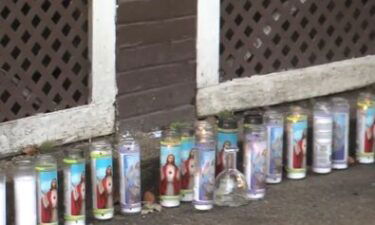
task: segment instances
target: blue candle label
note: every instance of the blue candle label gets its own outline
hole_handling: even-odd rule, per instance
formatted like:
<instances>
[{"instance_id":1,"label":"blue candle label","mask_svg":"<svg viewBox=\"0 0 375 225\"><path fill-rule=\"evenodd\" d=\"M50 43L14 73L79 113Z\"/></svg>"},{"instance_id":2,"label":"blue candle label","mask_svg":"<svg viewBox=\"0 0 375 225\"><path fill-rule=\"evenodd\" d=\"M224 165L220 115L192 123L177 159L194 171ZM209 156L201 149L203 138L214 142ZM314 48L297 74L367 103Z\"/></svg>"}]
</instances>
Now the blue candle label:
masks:
<instances>
[{"instance_id":1,"label":"blue candle label","mask_svg":"<svg viewBox=\"0 0 375 225\"><path fill-rule=\"evenodd\" d=\"M358 110L357 121L358 119L357 136L358 134L357 145L358 149L357 154L357 156L362 157L373 157L374 155L373 149L375 134L375 108L369 108L366 110Z\"/></svg>"},{"instance_id":2,"label":"blue candle label","mask_svg":"<svg viewBox=\"0 0 375 225\"><path fill-rule=\"evenodd\" d=\"M245 136L246 140L244 154L244 159L245 175L248 185L248 193L256 195L257 194L261 194L265 192L266 180L266 165L267 149L267 145L266 140L262 140L260 136L256 134L249 134Z\"/></svg>"},{"instance_id":3,"label":"blue candle label","mask_svg":"<svg viewBox=\"0 0 375 225\"><path fill-rule=\"evenodd\" d=\"M93 174L92 174L93 195L94 197L93 204L94 216L102 216L108 214L113 214L114 209L113 206L113 168L112 155L108 154L100 154L95 152L91 153L91 163Z\"/></svg>"},{"instance_id":4,"label":"blue candle label","mask_svg":"<svg viewBox=\"0 0 375 225\"><path fill-rule=\"evenodd\" d=\"M64 171L65 191L65 220L74 222L75 221L85 220L85 191L86 187L85 182L85 163L79 163L74 160L64 159L64 163L68 164L70 166Z\"/></svg>"},{"instance_id":5,"label":"blue candle label","mask_svg":"<svg viewBox=\"0 0 375 225\"><path fill-rule=\"evenodd\" d=\"M195 180L196 181L194 191L195 191L194 200L194 204L199 205L209 205L213 204L213 196L215 185L215 149L207 149L205 150L199 150L198 162L198 169L196 173Z\"/></svg>"},{"instance_id":6,"label":"blue candle label","mask_svg":"<svg viewBox=\"0 0 375 225\"><path fill-rule=\"evenodd\" d=\"M280 178L282 174L282 164L283 142L283 134L284 130L282 126L268 126L267 145L268 152L267 163L267 178L274 179Z\"/></svg>"},{"instance_id":7,"label":"blue candle label","mask_svg":"<svg viewBox=\"0 0 375 225\"><path fill-rule=\"evenodd\" d=\"M181 159L180 152L181 146L179 145L172 146L166 145L161 145L160 164L160 191L161 199L170 200L179 200L180 196L180 189L181 185L180 176L180 169Z\"/></svg>"},{"instance_id":8,"label":"blue candle label","mask_svg":"<svg viewBox=\"0 0 375 225\"><path fill-rule=\"evenodd\" d=\"M38 184L37 195L39 218L39 224L44 225L53 225L58 224L58 192L57 171L54 167L53 169L46 167L42 167L37 166L36 169L38 173L38 180L37 178Z\"/></svg>"},{"instance_id":9,"label":"blue candle label","mask_svg":"<svg viewBox=\"0 0 375 225\"><path fill-rule=\"evenodd\" d=\"M288 138L288 167L287 169L289 173L297 172L297 173L306 171L306 158L307 136L307 120L299 122L290 124L289 127L290 125L288 132L289 133Z\"/></svg>"},{"instance_id":10,"label":"blue candle label","mask_svg":"<svg viewBox=\"0 0 375 225\"><path fill-rule=\"evenodd\" d=\"M216 148L217 152L216 159L216 174L219 174L224 168L224 149L226 148L233 147L237 147L238 138L238 134L236 129L227 129L229 130L223 129L219 129L218 133L217 134L217 144Z\"/></svg>"},{"instance_id":11,"label":"blue candle label","mask_svg":"<svg viewBox=\"0 0 375 225\"><path fill-rule=\"evenodd\" d=\"M181 140L181 162L182 160L181 169L181 191L182 195L189 193L193 193L192 192L194 185L195 162L194 157L193 150L195 146L195 142L193 137L183 137Z\"/></svg>"},{"instance_id":12,"label":"blue candle label","mask_svg":"<svg viewBox=\"0 0 375 225\"><path fill-rule=\"evenodd\" d=\"M348 147L349 124L349 117L348 113L334 113L333 118L333 148L333 152L332 157L333 163L340 164L340 163L345 164L347 163Z\"/></svg>"},{"instance_id":13,"label":"blue candle label","mask_svg":"<svg viewBox=\"0 0 375 225\"><path fill-rule=\"evenodd\" d=\"M122 208L128 209L132 209L141 207L141 192L140 161L140 157L139 152L128 152L128 153L120 155L121 159L121 165L123 169L124 174L120 175L125 177L121 178L122 183L121 186L124 192L121 196L121 204Z\"/></svg>"}]
</instances>

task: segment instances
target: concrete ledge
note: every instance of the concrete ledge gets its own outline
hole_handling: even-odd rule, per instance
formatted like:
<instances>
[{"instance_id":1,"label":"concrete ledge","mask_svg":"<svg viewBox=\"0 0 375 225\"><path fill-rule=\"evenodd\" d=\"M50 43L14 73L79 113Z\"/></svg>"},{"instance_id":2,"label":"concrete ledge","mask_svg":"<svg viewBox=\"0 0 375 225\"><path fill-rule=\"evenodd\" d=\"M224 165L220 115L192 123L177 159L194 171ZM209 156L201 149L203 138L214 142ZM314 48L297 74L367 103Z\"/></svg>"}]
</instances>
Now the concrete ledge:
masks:
<instances>
[{"instance_id":1,"label":"concrete ledge","mask_svg":"<svg viewBox=\"0 0 375 225\"><path fill-rule=\"evenodd\" d=\"M375 56L367 56L359 58L347 60L295 70L273 73L266 75L258 75L247 78L241 78L219 84L214 86L198 89L197 98L197 112L198 116L204 116L216 114L222 111L229 110L238 111L250 108L258 107L322 96L359 88L375 83Z\"/></svg>"}]
</instances>

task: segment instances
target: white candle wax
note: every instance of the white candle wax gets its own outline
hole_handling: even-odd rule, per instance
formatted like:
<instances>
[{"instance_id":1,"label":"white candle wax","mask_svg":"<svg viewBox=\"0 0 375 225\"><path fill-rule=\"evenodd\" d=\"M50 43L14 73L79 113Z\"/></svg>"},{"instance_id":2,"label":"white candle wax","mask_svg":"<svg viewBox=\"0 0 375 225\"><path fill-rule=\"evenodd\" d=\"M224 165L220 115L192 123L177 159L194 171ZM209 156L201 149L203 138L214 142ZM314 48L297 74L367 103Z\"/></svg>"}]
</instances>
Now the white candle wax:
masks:
<instances>
[{"instance_id":1,"label":"white candle wax","mask_svg":"<svg viewBox=\"0 0 375 225\"><path fill-rule=\"evenodd\" d=\"M6 225L6 188L5 179L4 179L0 181L0 225Z\"/></svg>"},{"instance_id":2,"label":"white candle wax","mask_svg":"<svg viewBox=\"0 0 375 225\"><path fill-rule=\"evenodd\" d=\"M15 203L15 225L36 225L37 216L36 207L36 185L34 176L19 176L14 178Z\"/></svg>"}]
</instances>

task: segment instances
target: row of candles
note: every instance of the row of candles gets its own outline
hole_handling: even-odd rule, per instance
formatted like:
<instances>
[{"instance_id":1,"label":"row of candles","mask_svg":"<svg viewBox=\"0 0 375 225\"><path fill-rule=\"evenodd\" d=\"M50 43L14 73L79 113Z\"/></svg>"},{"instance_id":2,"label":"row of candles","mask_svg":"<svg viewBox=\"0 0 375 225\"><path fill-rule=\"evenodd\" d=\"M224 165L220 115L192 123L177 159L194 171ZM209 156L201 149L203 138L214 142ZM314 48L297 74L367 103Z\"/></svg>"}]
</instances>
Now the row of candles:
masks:
<instances>
[{"instance_id":1,"label":"row of candles","mask_svg":"<svg viewBox=\"0 0 375 225\"><path fill-rule=\"evenodd\" d=\"M36 160L32 159L19 159L14 162L15 170L13 175L14 195L14 211L15 219L14 224L18 225L55 224L59 224L59 214L58 201L59 191L64 191L64 224L69 225L86 225L86 161L84 155L84 151L80 149L67 150L63 160L63 185L58 184L59 178L57 159L52 155L48 154L39 155ZM90 147L91 188L93 205L92 212L94 218L100 220L107 220L113 218L114 214L113 187L113 145L104 139L103 141L94 142ZM120 180L120 191L121 213L136 213L141 211L140 163L140 149L138 144L128 131L119 136L118 149L117 148L118 156ZM6 177L5 173L0 173L0 225L7 225L6 188Z\"/></svg>"},{"instance_id":2,"label":"row of candles","mask_svg":"<svg viewBox=\"0 0 375 225\"><path fill-rule=\"evenodd\" d=\"M229 198L236 181L228 181L230 176L221 173L236 174L237 181L242 177L236 169L236 153L238 149L238 131L237 122L233 117L220 120L215 133L215 127L206 121L198 121L195 125L195 131L183 130L180 137L174 132L170 130L165 132L161 143L160 166L160 185L161 205L165 207L175 207L180 205L180 201L187 202L192 201L194 207L198 210L210 210L214 204L221 205L236 205L236 198ZM243 142L243 163L244 181L235 187L240 188L246 187L246 196L248 200L264 198L266 190L266 183L281 183L283 168L285 168L287 179L302 179L306 177L307 168L306 163L308 120L308 112L300 106L293 106L286 115L276 110L268 110L264 114L257 111L245 112ZM318 101L313 108L313 157L312 171L319 174L325 174L330 173L332 169L344 169L348 168L350 111L350 104L346 99L334 97L329 101ZM356 155L359 163L368 164L374 162L375 116L375 97L369 93L361 93L357 102L357 142ZM222 203L220 199L228 199Z\"/></svg>"},{"instance_id":3,"label":"row of candles","mask_svg":"<svg viewBox=\"0 0 375 225\"><path fill-rule=\"evenodd\" d=\"M160 148L160 204L165 207L178 207L181 201L192 202L196 210L210 210L215 203L219 205L235 205L239 202L238 198L230 202L219 202L219 192L215 193L215 185L220 188L221 183L230 184L219 179L225 172L236 171L236 154L238 150L238 123L233 117L219 120L217 127L205 120L196 121L194 128L186 127L179 129L167 129L163 131ZM262 114L256 111L247 112L244 120L243 157L244 175L234 175L238 178L244 177L244 182L240 182L237 187L244 189L247 200L264 198L266 183L281 183L283 166L286 170L286 176L291 179L301 179L306 177L306 157L308 114L303 108L296 106L286 115L276 110L269 110ZM16 160L14 176L15 225L58 224L59 219L58 200L58 191L64 191L64 220L66 225L86 223L86 163L82 150L71 150L66 152L63 162L63 185L58 184L58 172L56 159L51 155L39 155L36 161L25 159ZM314 107L313 116L313 160L312 171L318 173L329 173L333 169L344 169L348 167L350 106L347 100L340 98L333 98L331 102L317 102ZM114 215L113 188L113 146L107 141L100 141L92 144L90 148L91 187L93 207L92 212L95 219L102 220L112 219ZM121 213L137 213L141 212L140 148L138 143L129 132L124 132L119 135L117 146L119 174ZM357 101L357 160L361 163L374 163L375 116L375 98L372 94L362 93ZM0 225L6 225L6 182L4 172L0 176ZM286 163L283 164L284 132L286 136ZM231 188L225 186L225 190Z\"/></svg>"}]
</instances>

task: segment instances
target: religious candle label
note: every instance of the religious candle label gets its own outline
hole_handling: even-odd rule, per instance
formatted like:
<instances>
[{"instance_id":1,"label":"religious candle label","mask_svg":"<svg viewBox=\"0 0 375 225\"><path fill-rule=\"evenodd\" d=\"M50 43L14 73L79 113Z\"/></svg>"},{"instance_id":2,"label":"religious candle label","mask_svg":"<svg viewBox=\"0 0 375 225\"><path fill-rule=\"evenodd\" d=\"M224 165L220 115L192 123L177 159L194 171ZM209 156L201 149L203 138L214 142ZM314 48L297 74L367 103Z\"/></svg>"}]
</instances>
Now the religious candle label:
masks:
<instances>
[{"instance_id":1,"label":"religious candle label","mask_svg":"<svg viewBox=\"0 0 375 225\"><path fill-rule=\"evenodd\" d=\"M85 179L85 164L76 160L65 158L64 162L67 166L64 171L65 180L64 178L65 186L65 221L77 222L80 221L85 221L85 193L86 188Z\"/></svg>"},{"instance_id":2,"label":"religious candle label","mask_svg":"<svg viewBox=\"0 0 375 225\"><path fill-rule=\"evenodd\" d=\"M217 156L216 165L216 174L219 174L224 168L224 156L223 158L225 148L233 147L237 147L238 137L238 133L237 129L219 129L217 135L217 143L216 150L217 148L216 158Z\"/></svg>"},{"instance_id":3,"label":"religious candle label","mask_svg":"<svg viewBox=\"0 0 375 225\"><path fill-rule=\"evenodd\" d=\"M287 169L289 173L298 173L305 172L306 170L306 155L307 133L307 121L305 120L303 121L302 121L290 124L288 125L290 126L288 132L289 133L288 138L288 165Z\"/></svg>"},{"instance_id":4,"label":"religious candle label","mask_svg":"<svg viewBox=\"0 0 375 225\"><path fill-rule=\"evenodd\" d=\"M95 174L92 174L93 178L93 194L94 198L93 205L93 209L94 215L99 217L103 216L107 214L113 214L114 210L113 205L113 174L112 155L105 152L95 151L91 153L91 165Z\"/></svg>"},{"instance_id":5,"label":"religious candle label","mask_svg":"<svg viewBox=\"0 0 375 225\"><path fill-rule=\"evenodd\" d=\"M163 143L161 147L160 166L160 194L162 200L180 200L180 186L181 188L180 172L181 158L180 153L181 145L163 145Z\"/></svg>"},{"instance_id":6,"label":"religious candle label","mask_svg":"<svg viewBox=\"0 0 375 225\"><path fill-rule=\"evenodd\" d=\"M139 148L132 151L130 151L125 148L120 148L120 165L122 169L123 173L121 176L125 176L121 180L121 207L124 209L129 209L129 210L141 207L141 188L140 159Z\"/></svg>"},{"instance_id":7,"label":"religious candle label","mask_svg":"<svg viewBox=\"0 0 375 225\"><path fill-rule=\"evenodd\" d=\"M198 170L195 177L194 200L195 205L213 205L213 196L215 185L215 150L213 149L203 147L198 145L197 148L198 153L198 157L197 162Z\"/></svg>"},{"instance_id":8,"label":"religious candle label","mask_svg":"<svg viewBox=\"0 0 375 225\"><path fill-rule=\"evenodd\" d=\"M360 109L359 108L357 116L358 124L357 130L358 129L357 133L358 137L357 141L358 151L357 153L359 157L373 157L374 155L373 149L375 132L375 108L369 108L366 110Z\"/></svg>"},{"instance_id":9,"label":"religious candle label","mask_svg":"<svg viewBox=\"0 0 375 225\"><path fill-rule=\"evenodd\" d=\"M314 142L313 167L321 169L330 169L331 167L332 142L332 117L328 116L314 116Z\"/></svg>"},{"instance_id":10,"label":"religious candle label","mask_svg":"<svg viewBox=\"0 0 375 225\"><path fill-rule=\"evenodd\" d=\"M248 194L252 195L263 194L265 193L266 179L266 167L267 145L266 141L257 134L247 134L245 138L246 138L246 142L244 151L244 157L245 175L248 185Z\"/></svg>"},{"instance_id":11,"label":"religious candle label","mask_svg":"<svg viewBox=\"0 0 375 225\"><path fill-rule=\"evenodd\" d=\"M333 153L332 157L333 163L340 164L340 163L345 164L347 163L348 147L349 124L349 117L348 113L334 113L333 118L334 121L333 126Z\"/></svg>"},{"instance_id":12,"label":"religious candle label","mask_svg":"<svg viewBox=\"0 0 375 225\"><path fill-rule=\"evenodd\" d=\"M181 191L182 197L187 194L191 194L193 191L194 183L195 163L193 149L195 145L195 141L193 137L182 137L181 142L181 163L182 161L181 168Z\"/></svg>"},{"instance_id":13,"label":"religious candle label","mask_svg":"<svg viewBox=\"0 0 375 225\"><path fill-rule=\"evenodd\" d=\"M37 176L37 194L38 210L39 216L38 223L41 225L53 225L58 224L58 190L57 171L55 166L36 166Z\"/></svg>"},{"instance_id":14,"label":"religious candle label","mask_svg":"<svg viewBox=\"0 0 375 225\"><path fill-rule=\"evenodd\" d=\"M267 129L268 130L267 143L268 154L267 161L267 177L271 179L276 179L281 178L282 172L282 163L283 141L283 134L284 130L282 126L268 126Z\"/></svg>"}]
</instances>

